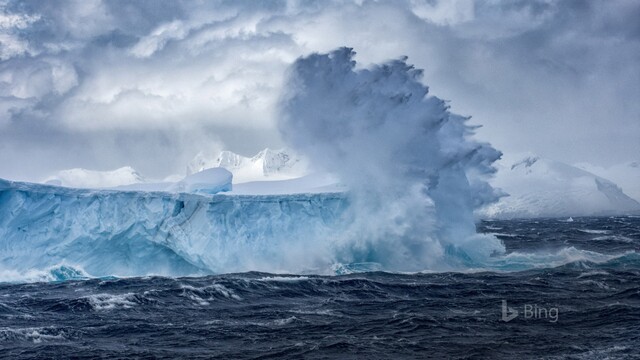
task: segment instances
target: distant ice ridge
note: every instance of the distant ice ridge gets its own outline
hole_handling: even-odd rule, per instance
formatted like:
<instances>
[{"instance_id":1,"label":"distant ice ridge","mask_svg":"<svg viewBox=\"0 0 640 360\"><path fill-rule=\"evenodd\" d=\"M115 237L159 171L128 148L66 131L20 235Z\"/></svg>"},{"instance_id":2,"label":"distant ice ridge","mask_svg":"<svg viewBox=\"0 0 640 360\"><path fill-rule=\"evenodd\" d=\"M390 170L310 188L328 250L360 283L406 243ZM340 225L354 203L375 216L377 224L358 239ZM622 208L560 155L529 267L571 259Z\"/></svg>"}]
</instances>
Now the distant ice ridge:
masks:
<instances>
[{"instance_id":1,"label":"distant ice ridge","mask_svg":"<svg viewBox=\"0 0 640 360\"><path fill-rule=\"evenodd\" d=\"M161 181L154 181L143 177L130 167L124 167L115 171L96 171L81 169L64 170L48 178L44 183L48 185L92 189L100 189L134 191L190 192L211 194L230 191L234 194L251 195L286 194L330 192L341 192L347 190L337 177L328 173L310 173L307 161L290 149L271 150L266 148L250 159L229 151L222 151L216 158L206 158L200 153L190 164L187 176L173 176ZM135 174L135 177L120 176L123 174Z\"/></svg>"},{"instance_id":2,"label":"distant ice ridge","mask_svg":"<svg viewBox=\"0 0 640 360\"><path fill-rule=\"evenodd\" d=\"M281 149L275 150L266 148L252 157L247 157L225 150L216 155L207 155L201 151L187 166L187 177L206 170L219 167L227 170L233 174L233 183L241 183L259 181L287 180L302 177L308 174L308 165L305 159L290 149ZM183 181L190 181L183 176L173 175L161 181L146 178L130 166L125 166L114 170L102 171L77 168L58 171L44 179L42 183L52 185L74 188L103 189L123 187L130 189L158 191L179 191L184 190L179 183Z\"/></svg>"},{"instance_id":3,"label":"distant ice ridge","mask_svg":"<svg viewBox=\"0 0 640 360\"><path fill-rule=\"evenodd\" d=\"M489 205L478 211L479 216L485 218L557 217L564 216L580 216L634 213L640 212L640 203L625 194L617 184L609 180L582 169L561 162L543 158L534 154L507 154L497 163L498 171L492 185L505 191L509 196L502 198L499 202Z\"/></svg>"},{"instance_id":4,"label":"distant ice ridge","mask_svg":"<svg viewBox=\"0 0 640 360\"><path fill-rule=\"evenodd\" d=\"M294 151L290 149L282 149L274 150L267 148L252 157L247 157L228 151L223 151L215 156L207 156L204 152L200 152L187 166L187 174L190 175L208 168L219 167L225 168L233 173L234 177L234 183L241 183L253 181L270 180L282 180L300 177L307 174L307 162Z\"/></svg>"},{"instance_id":5,"label":"distant ice ridge","mask_svg":"<svg viewBox=\"0 0 640 360\"><path fill-rule=\"evenodd\" d=\"M46 178L43 182L52 185L79 188L98 188L113 187L141 183L145 183L147 180L130 166L126 166L110 171L100 171L77 168L60 171Z\"/></svg>"},{"instance_id":6,"label":"distant ice ridge","mask_svg":"<svg viewBox=\"0 0 640 360\"><path fill-rule=\"evenodd\" d=\"M190 193L213 194L232 190L232 173L223 168L211 168L185 177L177 181L151 182L141 182L110 187L102 186L96 186L90 188L97 190L101 189L106 190L135 191L158 191L172 193ZM59 186L59 184L49 182L45 185L52 185Z\"/></svg>"}]
</instances>

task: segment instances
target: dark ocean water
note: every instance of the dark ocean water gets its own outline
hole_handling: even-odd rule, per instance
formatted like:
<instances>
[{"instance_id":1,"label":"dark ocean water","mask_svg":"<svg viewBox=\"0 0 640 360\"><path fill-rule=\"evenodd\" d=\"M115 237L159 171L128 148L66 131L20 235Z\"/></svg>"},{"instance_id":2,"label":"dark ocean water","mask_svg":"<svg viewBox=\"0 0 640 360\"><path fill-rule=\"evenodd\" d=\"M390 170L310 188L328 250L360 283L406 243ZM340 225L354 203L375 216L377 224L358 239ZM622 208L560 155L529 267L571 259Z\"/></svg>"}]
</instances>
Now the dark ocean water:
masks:
<instances>
[{"instance_id":1,"label":"dark ocean water","mask_svg":"<svg viewBox=\"0 0 640 360\"><path fill-rule=\"evenodd\" d=\"M535 268L522 271L477 271L464 273L398 274L376 272L337 276L277 275L262 273L231 274L196 278L160 278L97 279L51 283L0 284L0 357L13 359L30 358L308 358L312 359L469 358L525 359L530 358L571 359L640 359L640 217L616 217L612 218L577 218L572 223L556 219L520 220L484 222L478 225L479 231L499 234L509 252L525 259L531 253ZM570 261L558 266L554 254L561 254Z\"/></svg>"}]
</instances>

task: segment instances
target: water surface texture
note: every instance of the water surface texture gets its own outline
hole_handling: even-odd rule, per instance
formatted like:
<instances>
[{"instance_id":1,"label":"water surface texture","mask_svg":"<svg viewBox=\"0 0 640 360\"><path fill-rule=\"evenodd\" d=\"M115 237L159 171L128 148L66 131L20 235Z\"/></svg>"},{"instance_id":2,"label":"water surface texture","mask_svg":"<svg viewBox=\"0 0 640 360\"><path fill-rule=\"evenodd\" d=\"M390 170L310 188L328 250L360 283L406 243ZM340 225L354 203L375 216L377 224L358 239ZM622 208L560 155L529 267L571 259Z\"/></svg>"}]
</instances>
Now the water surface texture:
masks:
<instances>
[{"instance_id":1,"label":"water surface texture","mask_svg":"<svg viewBox=\"0 0 640 360\"><path fill-rule=\"evenodd\" d=\"M13 359L62 357L89 358L101 357L184 358L371 358L472 358L627 359L640 358L640 219L635 217L608 218L544 219L481 222L478 227L481 232L496 233L515 258L549 259L550 263L522 271L473 271L458 273L399 274L375 272L330 276L247 273L188 278L110 278L42 283L0 284L0 357ZM576 259L557 267L552 264L558 253L576 254Z\"/></svg>"}]
</instances>

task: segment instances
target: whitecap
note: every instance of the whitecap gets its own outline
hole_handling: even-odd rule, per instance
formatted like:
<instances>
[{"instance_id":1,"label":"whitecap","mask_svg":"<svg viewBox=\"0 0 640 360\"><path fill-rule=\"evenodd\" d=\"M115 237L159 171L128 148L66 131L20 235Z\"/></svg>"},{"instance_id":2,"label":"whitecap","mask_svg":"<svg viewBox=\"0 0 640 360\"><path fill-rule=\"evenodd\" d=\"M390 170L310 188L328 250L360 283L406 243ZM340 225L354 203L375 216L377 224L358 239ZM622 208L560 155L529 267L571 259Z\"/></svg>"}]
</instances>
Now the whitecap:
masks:
<instances>
[{"instance_id":1,"label":"whitecap","mask_svg":"<svg viewBox=\"0 0 640 360\"><path fill-rule=\"evenodd\" d=\"M101 294L96 294L87 296L83 298L88 300L93 309L98 311L105 310L110 310L118 308L128 309L138 304L136 297L134 293L114 294L103 293Z\"/></svg>"},{"instance_id":2,"label":"whitecap","mask_svg":"<svg viewBox=\"0 0 640 360\"><path fill-rule=\"evenodd\" d=\"M578 229L578 231L589 234L610 234L611 232L610 230L606 230L588 229Z\"/></svg>"}]
</instances>

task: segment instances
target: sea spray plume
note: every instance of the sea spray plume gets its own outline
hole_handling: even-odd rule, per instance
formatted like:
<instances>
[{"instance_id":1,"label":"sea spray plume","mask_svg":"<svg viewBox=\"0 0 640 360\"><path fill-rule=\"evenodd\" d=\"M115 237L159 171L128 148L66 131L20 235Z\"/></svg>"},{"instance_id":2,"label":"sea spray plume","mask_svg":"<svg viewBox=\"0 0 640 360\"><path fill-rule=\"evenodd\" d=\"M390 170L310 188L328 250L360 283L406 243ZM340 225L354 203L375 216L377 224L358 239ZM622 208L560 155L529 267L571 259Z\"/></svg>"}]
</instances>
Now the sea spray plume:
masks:
<instances>
[{"instance_id":1,"label":"sea spray plume","mask_svg":"<svg viewBox=\"0 0 640 360\"><path fill-rule=\"evenodd\" d=\"M418 270L477 264L494 252L503 252L503 246L496 238L476 233L473 211L481 205L497 200L499 193L490 187L485 179L496 171L491 164L502 155L489 145L472 140L473 128L466 124L468 118L450 113L444 100L428 95L428 88L420 82L422 71L407 64L404 58L357 71L352 48L340 48L328 54L314 54L299 59L291 66L280 103L279 128L286 142L306 155L322 169L336 173L349 188L351 197L350 226L335 239L336 262L375 262L390 270Z\"/></svg>"}]
</instances>

